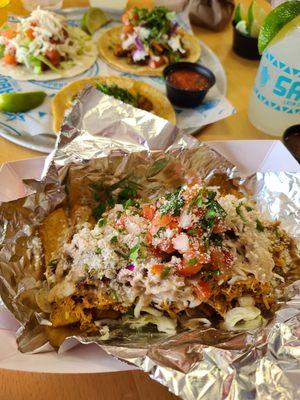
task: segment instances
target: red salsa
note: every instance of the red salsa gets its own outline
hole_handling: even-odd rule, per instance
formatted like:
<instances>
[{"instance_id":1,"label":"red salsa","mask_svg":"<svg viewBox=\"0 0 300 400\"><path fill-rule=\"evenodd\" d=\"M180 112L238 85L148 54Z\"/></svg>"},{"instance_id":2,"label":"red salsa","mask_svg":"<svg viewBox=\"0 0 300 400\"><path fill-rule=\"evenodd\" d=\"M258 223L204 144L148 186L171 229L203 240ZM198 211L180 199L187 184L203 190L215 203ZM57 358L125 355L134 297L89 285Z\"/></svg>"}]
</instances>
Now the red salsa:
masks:
<instances>
[{"instance_id":1,"label":"red salsa","mask_svg":"<svg viewBox=\"0 0 300 400\"><path fill-rule=\"evenodd\" d=\"M209 88L210 82L208 78L200 73L189 69L182 69L180 70L176 70L170 73L167 79L172 85L181 89L188 90L204 90Z\"/></svg>"}]
</instances>

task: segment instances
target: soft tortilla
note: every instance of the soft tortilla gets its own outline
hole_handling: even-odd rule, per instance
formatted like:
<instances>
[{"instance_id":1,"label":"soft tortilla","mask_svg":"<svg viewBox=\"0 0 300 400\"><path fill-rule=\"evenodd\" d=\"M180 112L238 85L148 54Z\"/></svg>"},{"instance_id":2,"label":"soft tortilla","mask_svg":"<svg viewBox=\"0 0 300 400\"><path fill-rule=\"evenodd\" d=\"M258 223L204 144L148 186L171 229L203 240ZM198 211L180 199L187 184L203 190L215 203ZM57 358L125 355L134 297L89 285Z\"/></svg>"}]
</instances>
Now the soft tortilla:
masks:
<instances>
[{"instance_id":1,"label":"soft tortilla","mask_svg":"<svg viewBox=\"0 0 300 400\"><path fill-rule=\"evenodd\" d=\"M176 114L169 100L160 91L146 83L138 81L134 79L120 76L95 76L97 77L86 78L73 82L61 89L54 97L52 101L53 127L55 132L59 132L64 116L66 110L70 107L75 96L88 84L94 84L97 82L109 85L115 84L122 88L126 89L133 95L139 93L149 99L153 105L152 113L169 121L174 124L176 124Z\"/></svg>"},{"instance_id":2,"label":"soft tortilla","mask_svg":"<svg viewBox=\"0 0 300 400\"><path fill-rule=\"evenodd\" d=\"M100 57L110 65L115 68L121 71L140 75L161 76L165 65L156 69L151 68L148 66L129 64L126 57L116 57L113 52L112 47L116 44L121 42L120 37L122 29L122 25L118 25L109 29L104 32L99 39L98 44L98 48ZM184 61L191 62L196 62L200 58L201 52L201 48L198 39L194 36L182 30L180 31L183 36L183 40L185 47L189 50L190 54L188 57L184 58Z\"/></svg>"},{"instance_id":3,"label":"soft tortilla","mask_svg":"<svg viewBox=\"0 0 300 400\"><path fill-rule=\"evenodd\" d=\"M50 70L45 71L40 75L35 73L24 66L9 66L0 59L0 74L8 76L16 80L25 81L34 80L38 81L53 80L73 77L82 73L89 69L93 65L97 59L98 55L97 47L88 35L80 29L76 27L69 27L69 30L77 31L80 31L80 34L85 36L85 46L83 50L83 55L77 57L74 61L74 66L67 69L61 69L57 72Z\"/></svg>"}]
</instances>

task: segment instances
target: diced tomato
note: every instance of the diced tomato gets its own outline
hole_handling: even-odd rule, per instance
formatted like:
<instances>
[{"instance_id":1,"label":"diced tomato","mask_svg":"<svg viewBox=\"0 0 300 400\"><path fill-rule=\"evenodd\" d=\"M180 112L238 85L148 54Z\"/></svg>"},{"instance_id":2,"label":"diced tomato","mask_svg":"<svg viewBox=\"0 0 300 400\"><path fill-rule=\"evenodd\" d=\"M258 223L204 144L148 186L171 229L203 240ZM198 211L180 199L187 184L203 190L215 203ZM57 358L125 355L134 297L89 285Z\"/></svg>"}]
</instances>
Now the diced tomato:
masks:
<instances>
[{"instance_id":1,"label":"diced tomato","mask_svg":"<svg viewBox=\"0 0 300 400\"><path fill-rule=\"evenodd\" d=\"M134 30L134 26L130 24L131 25L124 25L123 28L123 33L127 35L131 34Z\"/></svg>"},{"instance_id":2,"label":"diced tomato","mask_svg":"<svg viewBox=\"0 0 300 400\"><path fill-rule=\"evenodd\" d=\"M188 277L196 274L200 271L203 265L209 262L209 257L207 254L199 252L200 251L191 250L184 254L183 257L182 261L177 270L177 274Z\"/></svg>"},{"instance_id":3,"label":"diced tomato","mask_svg":"<svg viewBox=\"0 0 300 400\"><path fill-rule=\"evenodd\" d=\"M126 223L127 219L126 215L122 215L121 217L116 220L116 226L121 228L125 228Z\"/></svg>"},{"instance_id":4,"label":"diced tomato","mask_svg":"<svg viewBox=\"0 0 300 400\"><path fill-rule=\"evenodd\" d=\"M8 39L13 39L17 34L17 32L13 29L11 28L7 28L9 29L2 30L0 34L4 37Z\"/></svg>"},{"instance_id":5,"label":"diced tomato","mask_svg":"<svg viewBox=\"0 0 300 400\"><path fill-rule=\"evenodd\" d=\"M138 20L138 14L133 10L135 9L131 8L124 13L121 19L123 23L123 24L128 25L132 22L134 22Z\"/></svg>"},{"instance_id":6,"label":"diced tomato","mask_svg":"<svg viewBox=\"0 0 300 400\"><path fill-rule=\"evenodd\" d=\"M175 250L172 241L172 239L167 238L163 240L161 244L159 244L158 248L163 252L169 254L173 253Z\"/></svg>"},{"instance_id":7,"label":"diced tomato","mask_svg":"<svg viewBox=\"0 0 300 400\"><path fill-rule=\"evenodd\" d=\"M161 264L156 264L152 266L151 269L152 273L158 275L159 275L163 272L164 268L165 267Z\"/></svg>"},{"instance_id":8,"label":"diced tomato","mask_svg":"<svg viewBox=\"0 0 300 400\"><path fill-rule=\"evenodd\" d=\"M178 225L178 220L175 218L169 215L163 215L157 212L153 220L155 226L160 227L166 227L172 229L177 227Z\"/></svg>"},{"instance_id":9,"label":"diced tomato","mask_svg":"<svg viewBox=\"0 0 300 400\"><path fill-rule=\"evenodd\" d=\"M210 298L212 293L211 289L208 283L200 280L201 281L198 281L197 285L194 286L194 293L198 299L205 300Z\"/></svg>"},{"instance_id":10,"label":"diced tomato","mask_svg":"<svg viewBox=\"0 0 300 400\"><path fill-rule=\"evenodd\" d=\"M150 231L148 231L146 235L146 242L150 244L152 244L152 237L153 237Z\"/></svg>"},{"instance_id":11,"label":"diced tomato","mask_svg":"<svg viewBox=\"0 0 300 400\"><path fill-rule=\"evenodd\" d=\"M53 49L54 50L47 50L46 52L46 56L53 65L56 66L60 63L61 59L61 55L60 54L57 50Z\"/></svg>"},{"instance_id":12,"label":"diced tomato","mask_svg":"<svg viewBox=\"0 0 300 400\"><path fill-rule=\"evenodd\" d=\"M32 21L30 25L33 27L34 27L38 26L38 22L36 21Z\"/></svg>"},{"instance_id":13,"label":"diced tomato","mask_svg":"<svg viewBox=\"0 0 300 400\"><path fill-rule=\"evenodd\" d=\"M11 54L6 54L5 56L4 54L3 60L5 64L12 65L17 65L17 61L15 55Z\"/></svg>"},{"instance_id":14,"label":"diced tomato","mask_svg":"<svg viewBox=\"0 0 300 400\"><path fill-rule=\"evenodd\" d=\"M155 61L157 60L151 59L149 61L149 67L153 69L154 69L158 68L166 63L165 57L161 56L160 55L159 60Z\"/></svg>"},{"instance_id":15,"label":"diced tomato","mask_svg":"<svg viewBox=\"0 0 300 400\"><path fill-rule=\"evenodd\" d=\"M224 221L220 219L217 219L215 222L213 229L213 232L216 233L224 233L227 229L227 228Z\"/></svg>"},{"instance_id":16,"label":"diced tomato","mask_svg":"<svg viewBox=\"0 0 300 400\"><path fill-rule=\"evenodd\" d=\"M28 38L33 39L35 38L35 34L33 29L31 28L30 28L25 31L27 32L25 32L28 37Z\"/></svg>"},{"instance_id":17,"label":"diced tomato","mask_svg":"<svg viewBox=\"0 0 300 400\"><path fill-rule=\"evenodd\" d=\"M219 249L215 248L217 249L212 249L211 254L211 260L212 268L215 269L219 269L222 273L227 272L230 268L232 264L233 260L233 255L228 251L224 249L223 250Z\"/></svg>"},{"instance_id":18,"label":"diced tomato","mask_svg":"<svg viewBox=\"0 0 300 400\"><path fill-rule=\"evenodd\" d=\"M147 204L146 203L143 207L142 211L142 215L145 219L152 220L154 216L156 210L154 206Z\"/></svg>"}]
</instances>

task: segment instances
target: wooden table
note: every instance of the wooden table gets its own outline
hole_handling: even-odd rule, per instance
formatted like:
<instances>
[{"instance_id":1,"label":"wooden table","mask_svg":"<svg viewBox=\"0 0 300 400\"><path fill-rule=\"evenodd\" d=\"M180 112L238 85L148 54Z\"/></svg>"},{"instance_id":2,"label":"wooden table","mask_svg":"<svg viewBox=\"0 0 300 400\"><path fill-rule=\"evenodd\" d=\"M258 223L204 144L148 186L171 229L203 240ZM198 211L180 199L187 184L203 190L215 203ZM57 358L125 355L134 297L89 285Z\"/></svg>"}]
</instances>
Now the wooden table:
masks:
<instances>
[{"instance_id":1,"label":"wooden table","mask_svg":"<svg viewBox=\"0 0 300 400\"><path fill-rule=\"evenodd\" d=\"M14 372L2 370L0 374L0 400L10 399L15 400L54 400L79 400L83 399L96 400L137 400L141 399L154 400L160 400L175 399L176 397L169 394L165 388L154 382L147 376L140 372L128 372L105 374L75 375L63 375ZM260 132L251 125L247 117L247 111L248 103L259 62L241 59L232 52L232 36L231 25L224 32L216 33L199 28L194 29L195 34L209 45L212 50L216 53L223 64L228 78L228 97L237 109L237 114L208 126L199 132L197 137L202 140L260 139L270 139L271 137ZM41 153L25 149L0 138L0 164L7 161L39 156ZM87 5L87 0L65 0L65 6L76 5Z\"/></svg>"}]
</instances>

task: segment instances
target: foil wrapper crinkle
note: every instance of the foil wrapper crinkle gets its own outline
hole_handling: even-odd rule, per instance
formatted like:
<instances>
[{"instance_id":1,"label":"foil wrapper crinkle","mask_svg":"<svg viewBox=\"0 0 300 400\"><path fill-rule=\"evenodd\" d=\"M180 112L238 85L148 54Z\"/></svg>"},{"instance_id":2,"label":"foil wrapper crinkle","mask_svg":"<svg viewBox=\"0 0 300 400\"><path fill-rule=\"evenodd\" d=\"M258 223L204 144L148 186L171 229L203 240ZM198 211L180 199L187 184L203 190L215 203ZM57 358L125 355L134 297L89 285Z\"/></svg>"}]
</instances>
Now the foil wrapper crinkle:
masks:
<instances>
[{"instance_id":1,"label":"foil wrapper crinkle","mask_svg":"<svg viewBox=\"0 0 300 400\"><path fill-rule=\"evenodd\" d=\"M256 198L259 207L267 218L282 220L282 224L300 246L300 194L300 176L296 173L260 173L241 179L235 166L219 154L194 138L184 134L165 120L109 97L88 86L83 91L66 117L55 150L46 161L42 181L25 181L28 197L0 204L0 293L3 302L22 324L18 334L19 349L23 352L38 352L51 350L51 324L45 315L35 308L34 301L24 300L22 294L38 285L43 273L42 259L35 249L35 231L45 216L59 205L74 201L84 204L93 205L89 186L93 183L113 184L128 176L134 176L141 186L140 195L145 198L162 193L167 189L178 187L188 175L201 177L207 183L217 174L240 184ZM124 329L121 337L116 337L108 342L101 341L100 337L82 337L70 332L69 337L84 343L95 342L110 354L122 360L135 365L150 374L153 379L168 387L171 392L185 399L300 399L299 379L300 353L299 341L300 331L299 317L300 285L296 275L292 277L284 297L280 301L280 308L266 326L251 332L226 332L210 327L182 333L175 336L130 334Z\"/></svg>"}]
</instances>

